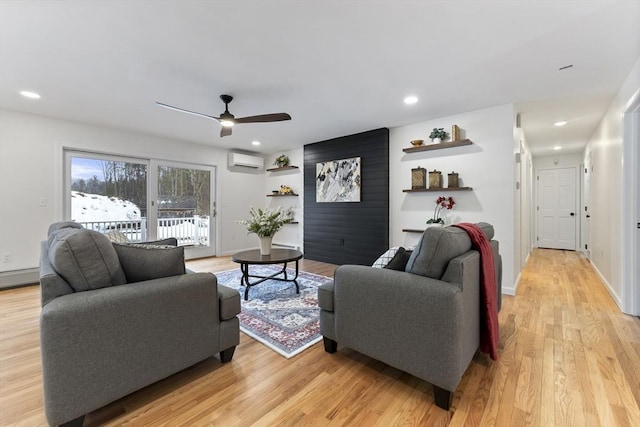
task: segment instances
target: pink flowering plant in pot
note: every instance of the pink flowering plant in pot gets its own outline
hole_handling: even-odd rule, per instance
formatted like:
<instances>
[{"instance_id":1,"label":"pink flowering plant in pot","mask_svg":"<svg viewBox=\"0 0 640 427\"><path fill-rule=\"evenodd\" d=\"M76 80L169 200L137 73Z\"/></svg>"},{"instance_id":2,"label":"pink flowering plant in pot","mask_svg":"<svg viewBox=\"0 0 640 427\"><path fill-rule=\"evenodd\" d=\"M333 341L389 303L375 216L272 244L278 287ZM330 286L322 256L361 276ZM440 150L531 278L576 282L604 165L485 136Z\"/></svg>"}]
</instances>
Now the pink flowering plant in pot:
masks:
<instances>
[{"instance_id":1,"label":"pink flowering plant in pot","mask_svg":"<svg viewBox=\"0 0 640 427\"><path fill-rule=\"evenodd\" d=\"M455 204L454 200L451 196L447 197L440 196L436 200L436 206L434 210L434 216L427 221L427 224L440 224L445 225L444 221L441 215L443 209L451 210Z\"/></svg>"}]
</instances>

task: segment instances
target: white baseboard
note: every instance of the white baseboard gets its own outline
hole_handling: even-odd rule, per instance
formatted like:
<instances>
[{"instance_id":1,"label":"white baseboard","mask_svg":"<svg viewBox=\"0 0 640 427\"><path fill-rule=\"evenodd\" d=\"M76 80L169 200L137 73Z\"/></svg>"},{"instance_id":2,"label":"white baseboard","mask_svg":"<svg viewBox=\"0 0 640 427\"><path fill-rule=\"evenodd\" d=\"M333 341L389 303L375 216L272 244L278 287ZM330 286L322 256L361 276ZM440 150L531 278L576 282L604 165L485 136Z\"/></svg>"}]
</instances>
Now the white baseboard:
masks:
<instances>
[{"instance_id":1,"label":"white baseboard","mask_svg":"<svg viewBox=\"0 0 640 427\"><path fill-rule=\"evenodd\" d=\"M620 310L624 312L622 308L622 300L620 297L611 286L604 276L593 262L590 262L591 265L596 272L603 283L607 289L612 298L616 304L620 309Z\"/></svg>"},{"instance_id":2,"label":"white baseboard","mask_svg":"<svg viewBox=\"0 0 640 427\"><path fill-rule=\"evenodd\" d=\"M505 295L514 296L516 295L515 290L514 288L508 287L502 289L502 294Z\"/></svg>"},{"instance_id":3,"label":"white baseboard","mask_svg":"<svg viewBox=\"0 0 640 427\"><path fill-rule=\"evenodd\" d=\"M2 272L0 272L0 289L6 289L20 286L38 284L39 282L39 268L31 268L29 269L25 269Z\"/></svg>"}]
</instances>

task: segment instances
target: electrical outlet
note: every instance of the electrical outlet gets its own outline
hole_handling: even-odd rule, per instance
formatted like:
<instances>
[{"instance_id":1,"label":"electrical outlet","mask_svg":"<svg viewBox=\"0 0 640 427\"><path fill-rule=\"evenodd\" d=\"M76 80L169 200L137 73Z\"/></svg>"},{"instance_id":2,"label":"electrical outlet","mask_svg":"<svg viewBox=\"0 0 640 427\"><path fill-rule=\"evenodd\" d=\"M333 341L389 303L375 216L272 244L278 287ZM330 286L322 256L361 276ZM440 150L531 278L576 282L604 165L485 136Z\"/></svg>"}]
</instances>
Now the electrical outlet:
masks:
<instances>
[{"instance_id":1,"label":"electrical outlet","mask_svg":"<svg viewBox=\"0 0 640 427\"><path fill-rule=\"evenodd\" d=\"M2 255L2 262L4 263L8 263L12 262L13 258L13 254L8 252Z\"/></svg>"}]
</instances>

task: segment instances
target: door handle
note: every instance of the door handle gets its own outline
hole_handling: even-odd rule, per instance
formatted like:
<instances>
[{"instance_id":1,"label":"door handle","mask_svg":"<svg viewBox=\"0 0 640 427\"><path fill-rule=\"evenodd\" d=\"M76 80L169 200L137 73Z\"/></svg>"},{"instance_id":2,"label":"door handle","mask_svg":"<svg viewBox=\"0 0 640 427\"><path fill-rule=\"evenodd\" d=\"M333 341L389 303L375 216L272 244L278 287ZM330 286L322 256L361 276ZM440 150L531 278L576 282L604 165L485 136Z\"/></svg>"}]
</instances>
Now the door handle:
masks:
<instances>
[{"instance_id":1,"label":"door handle","mask_svg":"<svg viewBox=\"0 0 640 427\"><path fill-rule=\"evenodd\" d=\"M575 214L576 213L572 212L571 211L570 216L575 216Z\"/></svg>"},{"instance_id":2,"label":"door handle","mask_svg":"<svg viewBox=\"0 0 640 427\"><path fill-rule=\"evenodd\" d=\"M586 218L590 218L591 217L588 213L586 216Z\"/></svg>"}]
</instances>

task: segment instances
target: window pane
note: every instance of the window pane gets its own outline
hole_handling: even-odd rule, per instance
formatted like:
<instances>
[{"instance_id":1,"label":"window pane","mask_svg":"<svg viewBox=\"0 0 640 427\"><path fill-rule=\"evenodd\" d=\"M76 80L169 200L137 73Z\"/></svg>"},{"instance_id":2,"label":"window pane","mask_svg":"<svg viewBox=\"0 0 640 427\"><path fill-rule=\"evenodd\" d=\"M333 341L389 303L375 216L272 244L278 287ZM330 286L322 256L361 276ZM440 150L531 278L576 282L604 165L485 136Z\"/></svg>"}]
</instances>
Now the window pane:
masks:
<instances>
[{"instance_id":1,"label":"window pane","mask_svg":"<svg viewBox=\"0 0 640 427\"><path fill-rule=\"evenodd\" d=\"M206 170L191 169L168 166L158 166L158 238L177 237L179 245L198 246L209 246L211 197L211 172Z\"/></svg>"},{"instance_id":2,"label":"window pane","mask_svg":"<svg viewBox=\"0 0 640 427\"><path fill-rule=\"evenodd\" d=\"M104 233L111 232L115 234L121 233L131 241L141 241L146 240L147 165L138 163L114 160L79 157L71 157L71 219L80 223L86 228Z\"/></svg>"}]
</instances>

